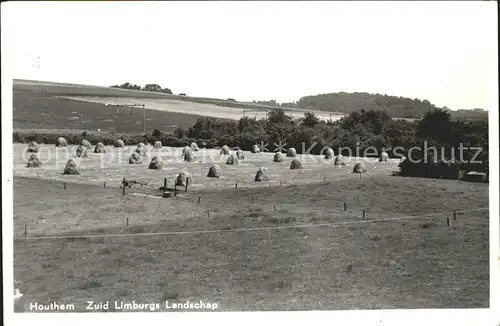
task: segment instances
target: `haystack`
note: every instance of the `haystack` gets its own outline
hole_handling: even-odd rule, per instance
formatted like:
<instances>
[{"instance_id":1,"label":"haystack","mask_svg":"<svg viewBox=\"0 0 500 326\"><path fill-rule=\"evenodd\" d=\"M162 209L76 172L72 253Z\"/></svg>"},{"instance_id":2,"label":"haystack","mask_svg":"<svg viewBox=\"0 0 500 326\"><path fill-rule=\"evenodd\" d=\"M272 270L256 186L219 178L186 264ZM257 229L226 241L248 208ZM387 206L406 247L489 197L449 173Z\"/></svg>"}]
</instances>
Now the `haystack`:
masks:
<instances>
[{"instance_id":1,"label":"haystack","mask_svg":"<svg viewBox=\"0 0 500 326\"><path fill-rule=\"evenodd\" d=\"M56 147L67 147L67 142L65 138L63 137L59 137L57 140Z\"/></svg>"},{"instance_id":2,"label":"haystack","mask_svg":"<svg viewBox=\"0 0 500 326\"><path fill-rule=\"evenodd\" d=\"M208 171L207 177L216 178L220 178L221 176L221 169L219 165L215 164L209 168L209 173Z\"/></svg>"},{"instance_id":3,"label":"haystack","mask_svg":"<svg viewBox=\"0 0 500 326\"><path fill-rule=\"evenodd\" d=\"M91 150L91 146L92 146L90 142L84 139L81 141L81 145L85 147L87 150Z\"/></svg>"},{"instance_id":4,"label":"haystack","mask_svg":"<svg viewBox=\"0 0 500 326\"><path fill-rule=\"evenodd\" d=\"M256 144L254 145L253 146L251 150L252 153L260 153L260 147Z\"/></svg>"},{"instance_id":5,"label":"haystack","mask_svg":"<svg viewBox=\"0 0 500 326\"><path fill-rule=\"evenodd\" d=\"M333 159L334 157L334 153L333 149L329 148L325 151L325 153L324 158L328 160L329 159Z\"/></svg>"},{"instance_id":6,"label":"haystack","mask_svg":"<svg viewBox=\"0 0 500 326\"><path fill-rule=\"evenodd\" d=\"M277 152L274 156L273 161L274 162L282 163L284 160L284 156L281 152Z\"/></svg>"},{"instance_id":7,"label":"haystack","mask_svg":"<svg viewBox=\"0 0 500 326\"><path fill-rule=\"evenodd\" d=\"M162 142L160 141L155 141L153 145L153 147L155 150L159 150L162 149Z\"/></svg>"},{"instance_id":8,"label":"haystack","mask_svg":"<svg viewBox=\"0 0 500 326\"><path fill-rule=\"evenodd\" d=\"M389 157L390 156L386 153L388 152L382 151L379 159L379 162L387 162Z\"/></svg>"},{"instance_id":9,"label":"haystack","mask_svg":"<svg viewBox=\"0 0 500 326\"><path fill-rule=\"evenodd\" d=\"M367 171L366 165L362 162L357 162L359 163L355 163L352 173L366 173Z\"/></svg>"},{"instance_id":10,"label":"haystack","mask_svg":"<svg viewBox=\"0 0 500 326\"><path fill-rule=\"evenodd\" d=\"M292 161L290 165L290 169L302 169L302 165L301 161L297 160L299 159L296 159L292 160Z\"/></svg>"},{"instance_id":11,"label":"haystack","mask_svg":"<svg viewBox=\"0 0 500 326\"><path fill-rule=\"evenodd\" d=\"M35 153L39 152L39 146L36 141L31 141L28 145L27 152L30 153Z\"/></svg>"},{"instance_id":12,"label":"haystack","mask_svg":"<svg viewBox=\"0 0 500 326\"><path fill-rule=\"evenodd\" d=\"M31 154L28 160L27 165L28 168L37 167L41 166L42 164L42 163L39 158L37 153L32 153L34 154Z\"/></svg>"},{"instance_id":13,"label":"haystack","mask_svg":"<svg viewBox=\"0 0 500 326\"><path fill-rule=\"evenodd\" d=\"M75 159L71 158L72 159L69 159L66 165L64 170L64 174L73 175L79 175L80 173L79 169L78 168L78 163Z\"/></svg>"},{"instance_id":14,"label":"haystack","mask_svg":"<svg viewBox=\"0 0 500 326\"><path fill-rule=\"evenodd\" d=\"M141 164L142 162L142 157L139 153L135 152L130 156L129 160L129 164Z\"/></svg>"},{"instance_id":15,"label":"haystack","mask_svg":"<svg viewBox=\"0 0 500 326\"><path fill-rule=\"evenodd\" d=\"M164 162L162 158L158 156L154 156L150 162L149 167L149 169L162 170Z\"/></svg>"},{"instance_id":16,"label":"haystack","mask_svg":"<svg viewBox=\"0 0 500 326\"><path fill-rule=\"evenodd\" d=\"M233 154L230 154L227 161L226 160L226 164L229 164L234 165L239 163L239 160L236 154L232 153Z\"/></svg>"},{"instance_id":17,"label":"haystack","mask_svg":"<svg viewBox=\"0 0 500 326\"><path fill-rule=\"evenodd\" d=\"M178 174L176 180L176 185L179 186L183 186L190 185L193 183L193 179L191 174L188 172L183 171Z\"/></svg>"},{"instance_id":18,"label":"haystack","mask_svg":"<svg viewBox=\"0 0 500 326\"><path fill-rule=\"evenodd\" d=\"M191 152L192 151L191 147L187 146L186 145L183 149L182 154L182 156L185 156L187 152Z\"/></svg>"},{"instance_id":19,"label":"haystack","mask_svg":"<svg viewBox=\"0 0 500 326\"><path fill-rule=\"evenodd\" d=\"M287 152L287 157L296 157L297 155L296 149L292 147L288 149Z\"/></svg>"},{"instance_id":20,"label":"haystack","mask_svg":"<svg viewBox=\"0 0 500 326\"><path fill-rule=\"evenodd\" d=\"M94 153L106 153L104 145L102 142L98 142L100 143L97 143L94 149Z\"/></svg>"},{"instance_id":21,"label":"haystack","mask_svg":"<svg viewBox=\"0 0 500 326\"><path fill-rule=\"evenodd\" d=\"M244 152L242 150L238 150L236 153L236 155L239 160L243 160L244 158Z\"/></svg>"},{"instance_id":22,"label":"haystack","mask_svg":"<svg viewBox=\"0 0 500 326\"><path fill-rule=\"evenodd\" d=\"M184 161L187 162L194 162L196 158L193 151L190 150L188 151L184 154Z\"/></svg>"},{"instance_id":23,"label":"haystack","mask_svg":"<svg viewBox=\"0 0 500 326\"><path fill-rule=\"evenodd\" d=\"M263 167L261 167L257 172L255 177L255 181L257 182L270 181L270 174L267 168Z\"/></svg>"},{"instance_id":24,"label":"haystack","mask_svg":"<svg viewBox=\"0 0 500 326\"><path fill-rule=\"evenodd\" d=\"M220 154L224 155L228 155L230 154L230 150L228 146L226 145L222 146L222 147L220 151Z\"/></svg>"},{"instance_id":25,"label":"haystack","mask_svg":"<svg viewBox=\"0 0 500 326\"><path fill-rule=\"evenodd\" d=\"M334 165L339 166L343 165L342 166L346 165L345 159L344 159L343 155L340 154L336 156L334 161Z\"/></svg>"},{"instance_id":26,"label":"haystack","mask_svg":"<svg viewBox=\"0 0 500 326\"><path fill-rule=\"evenodd\" d=\"M114 147L118 148L122 148L125 147L124 141L121 139L117 139L115 142Z\"/></svg>"},{"instance_id":27,"label":"haystack","mask_svg":"<svg viewBox=\"0 0 500 326\"><path fill-rule=\"evenodd\" d=\"M145 157L146 155L147 147L143 143L139 143L136 148L135 151L137 153L140 155L142 156L140 157Z\"/></svg>"},{"instance_id":28,"label":"haystack","mask_svg":"<svg viewBox=\"0 0 500 326\"><path fill-rule=\"evenodd\" d=\"M199 151L199 148L196 142L192 142L190 145L191 150L194 151Z\"/></svg>"},{"instance_id":29,"label":"haystack","mask_svg":"<svg viewBox=\"0 0 500 326\"><path fill-rule=\"evenodd\" d=\"M76 151L76 157L80 157L78 158L84 157L84 158L88 157L88 151L86 147L82 145L79 145Z\"/></svg>"}]
</instances>

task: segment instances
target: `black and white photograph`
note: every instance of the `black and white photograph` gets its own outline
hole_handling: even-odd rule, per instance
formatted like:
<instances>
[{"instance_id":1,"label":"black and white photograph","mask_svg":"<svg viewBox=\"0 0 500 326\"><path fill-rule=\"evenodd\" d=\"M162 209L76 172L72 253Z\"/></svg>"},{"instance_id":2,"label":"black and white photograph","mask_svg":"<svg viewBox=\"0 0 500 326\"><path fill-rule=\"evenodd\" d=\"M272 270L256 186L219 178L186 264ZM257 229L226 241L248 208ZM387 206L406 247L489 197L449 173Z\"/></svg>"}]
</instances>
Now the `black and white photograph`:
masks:
<instances>
[{"instance_id":1,"label":"black and white photograph","mask_svg":"<svg viewBox=\"0 0 500 326\"><path fill-rule=\"evenodd\" d=\"M4 296L5 325L37 323L46 320L109 325L113 315L137 324L149 319L180 324L185 316L196 316L198 323L215 323L219 317L239 323L278 323L281 315L292 323L387 325L393 312L403 324L500 325L500 249L498 212L498 6L496 1L251 1L153 2L145 1L47 2L2 2L2 200ZM324 321L292 313L332 313ZM276 314L276 321L261 316L258 322L252 315L264 312ZM226 312L253 313L234 316Z\"/></svg>"}]
</instances>

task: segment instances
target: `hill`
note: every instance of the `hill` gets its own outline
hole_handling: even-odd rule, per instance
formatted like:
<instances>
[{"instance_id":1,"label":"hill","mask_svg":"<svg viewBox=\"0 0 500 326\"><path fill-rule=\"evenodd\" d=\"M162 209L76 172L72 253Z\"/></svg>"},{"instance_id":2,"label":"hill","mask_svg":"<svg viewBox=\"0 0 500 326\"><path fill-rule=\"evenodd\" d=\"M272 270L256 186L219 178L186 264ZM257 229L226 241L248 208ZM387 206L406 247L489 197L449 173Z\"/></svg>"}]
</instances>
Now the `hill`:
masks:
<instances>
[{"instance_id":1,"label":"hill","mask_svg":"<svg viewBox=\"0 0 500 326\"><path fill-rule=\"evenodd\" d=\"M414 99L409 98L378 94L373 94L362 92L349 93L343 92L333 93L315 95L302 97L295 103L297 108L306 109L349 113L362 110L385 110L391 117L410 118L420 119L427 113L438 107L426 100ZM482 109L466 110L459 110L455 111L444 107L450 114L452 119L471 120L488 120L488 112Z\"/></svg>"}]
</instances>

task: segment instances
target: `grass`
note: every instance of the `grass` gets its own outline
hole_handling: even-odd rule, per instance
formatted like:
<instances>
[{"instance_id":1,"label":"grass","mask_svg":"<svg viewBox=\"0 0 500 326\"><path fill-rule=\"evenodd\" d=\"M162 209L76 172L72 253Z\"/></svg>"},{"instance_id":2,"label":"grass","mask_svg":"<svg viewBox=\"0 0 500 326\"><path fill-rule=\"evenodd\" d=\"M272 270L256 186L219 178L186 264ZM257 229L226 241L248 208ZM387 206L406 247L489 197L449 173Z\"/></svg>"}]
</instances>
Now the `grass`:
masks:
<instances>
[{"instance_id":1,"label":"grass","mask_svg":"<svg viewBox=\"0 0 500 326\"><path fill-rule=\"evenodd\" d=\"M278 219L292 225L308 223L310 218L303 212L314 211L318 217L336 221L360 220L359 209L369 204L370 219L421 214L455 208L483 207L488 205L487 185L448 180L433 180L393 177L380 174L368 179L339 179L336 183L296 185L292 188L264 187L235 190L198 191L191 194L193 199L200 195L220 212L209 218L195 215L189 197L160 201L158 206L144 206L144 198L130 196L126 201L112 201L113 190L82 185L71 185L66 191L52 181L15 178L15 226L25 216L35 216L43 210L48 221L57 220L59 211L84 209L85 213L79 217L79 223L99 217L101 233L164 232L216 229L229 230L223 233L112 238L32 240L16 240L14 246L15 278L21 281L27 300L72 302L82 312L88 297L98 301L113 300L160 302L167 300L199 300L219 302L222 311L263 310L298 310L396 308L465 308L489 306L488 211L480 211L459 215L450 229L443 217L332 227L288 228L262 232L234 232L241 228L275 226ZM174 205L183 205L184 210L161 221L141 222L144 217L170 209ZM110 222L115 218L121 220L122 210L130 209L129 218L137 224L128 228ZM92 227L88 226L82 229L56 230L58 234L94 234ZM286 211L263 207L264 198L268 202L279 201L288 203ZM349 201L348 211L331 204L345 199ZM253 205L247 203L251 195L259 200ZM227 202L246 203L226 206ZM37 198L27 206L28 198ZM71 205L61 203L71 201Z\"/></svg>"},{"instance_id":2,"label":"grass","mask_svg":"<svg viewBox=\"0 0 500 326\"><path fill-rule=\"evenodd\" d=\"M13 129L32 129L39 130L50 129L85 130L94 131L98 129L105 131L116 131L116 107L109 106L99 103L93 103L60 98L50 94L27 91L14 90L13 97ZM164 132L171 132L178 126L185 128L191 127L200 116L196 115L155 110L146 110L146 132L150 134L155 128ZM121 109L119 117L119 131L126 131L130 133L143 133L143 108L136 108L131 110L129 115L129 109Z\"/></svg>"},{"instance_id":3,"label":"grass","mask_svg":"<svg viewBox=\"0 0 500 326\"><path fill-rule=\"evenodd\" d=\"M131 103L142 104L156 109L147 110L146 131L150 133L154 128L164 131L170 131L178 125L185 128L191 127L199 116L217 117L223 119L240 119L244 114L244 109L256 110L249 114L264 118L267 114L261 109L273 109L278 107L251 103L236 102L219 99L172 95L152 92L83 85L66 84L36 81L14 80L14 117L14 128L23 129L61 129L116 130L116 107L106 107L105 103L116 104L126 104ZM142 108L132 109L130 116L128 109L121 109L119 120L119 130L130 132L142 132ZM338 119L345 114L332 112L333 117L329 114L316 110L316 114L324 119ZM303 117L304 110L284 108L289 113L297 117Z\"/></svg>"},{"instance_id":4,"label":"grass","mask_svg":"<svg viewBox=\"0 0 500 326\"><path fill-rule=\"evenodd\" d=\"M151 302L197 300L219 302L222 311L261 310L317 310L389 308L468 308L489 306L488 210L459 214L448 228L445 216L349 225L298 227L305 224L349 222L362 220L362 210L366 212L365 220L374 220L446 212L488 206L488 184L446 180L396 177L389 175L398 162L380 163L366 158L369 172L361 178L350 173L351 166L339 168L307 159L302 170L289 171L288 164L272 164L272 153L245 154L246 159L237 166L221 165L223 175L221 179L206 178L207 168L221 157L216 150L206 152L208 161L187 163L177 159L182 149L164 148L165 168L161 171L148 170L146 164L130 165L110 155L90 154L89 158L81 161L81 176L62 176L62 167L75 147L57 152L55 146L47 146L39 153L44 165L36 169L26 169L22 152L25 145L14 145L14 273L25 296L16 309L22 311L29 301L74 303L79 311L84 311L86 299L92 298L98 301L115 300ZM171 184L176 173L186 168L194 175L194 184L173 198L165 199L154 196L166 177ZM204 233L84 238L78 236L87 235L181 232L199 230L222 230L214 233ZM124 197L119 185L123 177L149 182L148 187L132 187ZM252 178L261 165L269 168L273 180L266 183L255 183ZM77 236L65 239L22 239L26 224L29 236L46 235ZM240 231L248 228L277 228L251 231Z\"/></svg>"}]
</instances>

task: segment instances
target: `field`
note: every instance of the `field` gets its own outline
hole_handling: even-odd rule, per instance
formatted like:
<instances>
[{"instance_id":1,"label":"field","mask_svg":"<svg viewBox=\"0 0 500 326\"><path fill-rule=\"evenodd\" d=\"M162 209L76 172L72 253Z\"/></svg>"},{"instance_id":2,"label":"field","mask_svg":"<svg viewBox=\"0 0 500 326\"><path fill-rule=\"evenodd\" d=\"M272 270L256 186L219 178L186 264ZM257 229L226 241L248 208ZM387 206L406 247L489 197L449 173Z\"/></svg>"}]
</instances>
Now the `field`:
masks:
<instances>
[{"instance_id":1,"label":"field","mask_svg":"<svg viewBox=\"0 0 500 326\"><path fill-rule=\"evenodd\" d=\"M289 170L290 157L283 163L272 163L272 153L253 154L245 151L245 160L234 166L224 164L226 158L214 150L201 150L196 162L187 163L180 160L180 148L165 148L159 153L150 152L142 165L127 164L132 147L117 151L111 147L106 154L91 154L80 162L81 176L62 175L65 161L74 154L75 147L58 149L45 145L40 152L43 167L30 169L25 167L24 145L14 143L14 276L25 296L16 307L17 311L27 310L28 301L74 303L79 311L85 311L86 301L184 302L201 300L219 303L221 311L266 310L322 310L388 308L456 308L489 307L489 268L488 209L488 190L487 184L447 180L396 177L391 175L398 162L380 163L372 159L358 158L366 162L368 173L361 176L350 173L356 158L339 168L314 156L299 156L305 168L301 170ZM158 189L166 178L172 187L174 175L183 170L189 170L194 176L193 184L173 198L160 198ZM123 196L119 184L124 177L148 182L147 186L133 186ZM271 182L259 183L252 181L258 167L268 167L271 175ZM163 171L149 170L147 166L152 155L161 155L166 161ZM222 167L221 179L206 178L208 167L215 162ZM49 238L32 239L43 235ZM458 212L453 220L453 210Z\"/></svg>"},{"instance_id":2,"label":"field","mask_svg":"<svg viewBox=\"0 0 500 326\"><path fill-rule=\"evenodd\" d=\"M14 80L13 114L14 122L14 128L25 129L79 129L116 131L116 107L104 105L107 104L144 104L146 108L146 131L151 132L154 128L167 132L172 131L177 125L186 128L191 127L199 116L238 120L244 116L265 118L265 111L245 112L244 110L277 108L274 107L215 99L188 97L143 91L115 89L105 87L19 80ZM128 132L143 132L143 108L121 108L118 120L119 128ZM336 120L341 118L343 114L328 112L314 111L320 118ZM287 113L295 117L303 117L305 110L287 109Z\"/></svg>"},{"instance_id":3,"label":"field","mask_svg":"<svg viewBox=\"0 0 500 326\"><path fill-rule=\"evenodd\" d=\"M117 111L116 107L109 106L99 103L93 103L64 99L53 95L28 91L14 91L13 102L13 129L33 129L40 131L51 129L85 130L94 132L98 129L104 132L116 131L117 127L116 115ZM155 128L165 132L171 132L178 126L185 128L191 127L199 116L175 112L168 112L146 109L146 132L151 133ZM118 117L119 132L125 131L138 133L143 132L143 108L124 109L122 108Z\"/></svg>"}]
</instances>

